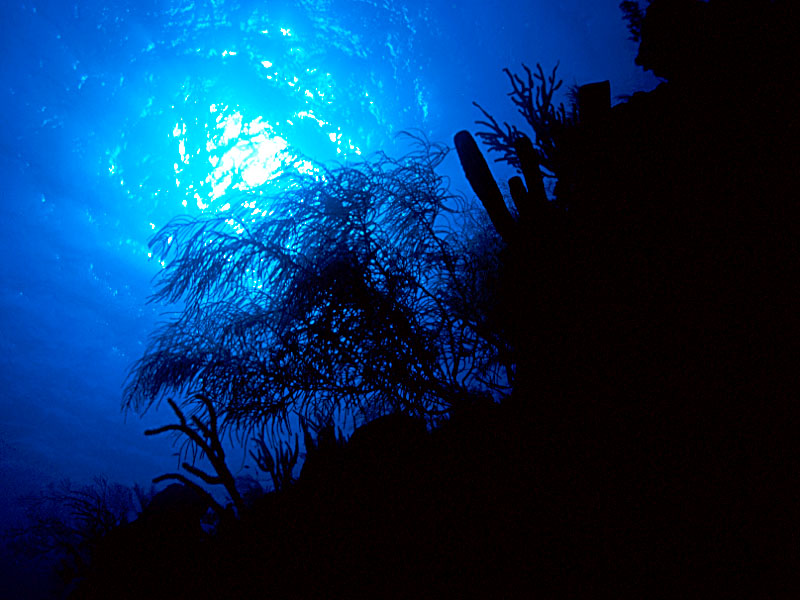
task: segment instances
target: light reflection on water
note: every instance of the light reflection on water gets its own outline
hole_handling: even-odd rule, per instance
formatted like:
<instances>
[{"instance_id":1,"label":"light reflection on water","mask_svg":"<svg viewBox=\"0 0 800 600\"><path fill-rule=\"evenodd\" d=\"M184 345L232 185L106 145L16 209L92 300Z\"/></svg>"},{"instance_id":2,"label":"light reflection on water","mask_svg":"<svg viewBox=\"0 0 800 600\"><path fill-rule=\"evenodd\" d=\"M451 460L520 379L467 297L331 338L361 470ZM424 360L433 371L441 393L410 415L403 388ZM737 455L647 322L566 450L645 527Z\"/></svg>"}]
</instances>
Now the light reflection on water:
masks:
<instances>
[{"instance_id":1,"label":"light reflection on water","mask_svg":"<svg viewBox=\"0 0 800 600\"><path fill-rule=\"evenodd\" d=\"M172 215L196 211L225 211L231 207L224 195L233 190L255 190L287 172L309 173L315 171L314 160L345 160L362 155L361 144L336 121L340 104L336 98L334 76L321 65L304 64L301 45L289 48L289 60L273 56L268 61L256 42L243 33L243 40L236 48L209 51L204 60L204 68L189 73L176 90L149 96L139 117L140 122L159 120L160 140L171 140L160 151L157 144L136 156L125 140L138 125L134 119L123 134L123 143L106 152L108 176L123 187L124 193L146 204L148 195L161 208L156 215L151 209L143 217L151 227L163 225ZM260 30L257 37L297 38L290 27L279 26ZM375 101L363 91L364 108L372 115ZM131 170L144 171L136 186L129 185ZM253 206L253 216L268 214L268 207ZM228 66L235 66L236 78L226 76ZM163 75L156 73L153 81L165 80ZM167 170L172 172L171 180L163 176Z\"/></svg>"}]
</instances>

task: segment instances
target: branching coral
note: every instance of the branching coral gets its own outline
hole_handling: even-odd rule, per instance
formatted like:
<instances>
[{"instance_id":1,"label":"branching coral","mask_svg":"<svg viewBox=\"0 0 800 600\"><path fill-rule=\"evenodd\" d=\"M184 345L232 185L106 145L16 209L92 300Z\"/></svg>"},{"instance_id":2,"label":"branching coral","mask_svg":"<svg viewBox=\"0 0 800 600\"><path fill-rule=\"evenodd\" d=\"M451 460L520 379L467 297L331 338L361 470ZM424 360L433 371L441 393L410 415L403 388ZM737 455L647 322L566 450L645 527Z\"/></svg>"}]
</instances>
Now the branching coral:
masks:
<instances>
[{"instance_id":1,"label":"branching coral","mask_svg":"<svg viewBox=\"0 0 800 600\"><path fill-rule=\"evenodd\" d=\"M299 458L299 438L294 436L294 446L282 441L278 442L274 453L270 450L269 446L263 438L255 441L258 448L257 452L250 451L250 456L255 460L258 467L265 473L269 473L272 479L274 490L279 491L285 488L292 480L293 470Z\"/></svg>"},{"instance_id":2,"label":"branching coral","mask_svg":"<svg viewBox=\"0 0 800 600\"><path fill-rule=\"evenodd\" d=\"M217 474L216 476L207 473L185 460L182 464L183 469L209 485L223 485L238 510L243 509L243 501L236 487L234 478L225 461L225 453L220 440L216 411L210 398L202 394L196 394L195 398L205 407L208 417L208 423L204 423L197 415L190 416L193 426L188 423L186 417L176 403L171 399L167 400L179 420L179 424L171 424L145 431L145 435L156 435L171 431L185 435L191 444L201 451L203 456L207 457ZM205 497L218 514L222 515L225 511L205 490L180 473L170 473L154 478L154 484L169 479L178 480L198 491Z\"/></svg>"},{"instance_id":3,"label":"branching coral","mask_svg":"<svg viewBox=\"0 0 800 600\"><path fill-rule=\"evenodd\" d=\"M283 426L295 414L324 424L335 415L364 421L396 411L437 420L459 398L479 389L502 393L510 382L511 370L499 340L486 335L479 295L471 272L474 253L468 248L468 224L478 221L464 199L448 192L446 180L435 171L448 150L414 137L415 150L398 160L381 154L364 163L287 176L272 183L273 188L232 198L230 212L197 218L179 218L167 225L152 241L153 252L166 262L154 299L184 304L183 311L157 331L142 359L134 366L125 395L126 407L142 410L168 396L196 403L199 397L212 397L219 412L219 425L248 436L265 424Z\"/></svg>"},{"instance_id":4,"label":"branching coral","mask_svg":"<svg viewBox=\"0 0 800 600\"><path fill-rule=\"evenodd\" d=\"M558 63L553 69L550 75L546 76L541 65L537 63L535 72L523 63L526 78L511 72L508 68L504 69L513 90L508 94L520 114L531 127L535 135L535 148L539 164L546 169L548 175L553 175L556 171L555 159L558 133L566 125L575 119L574 109L569 115L563 103L554 104L554 94L562 87L563 81L557 78ZM472 102L488 120L475 121L477 125L483 126L487 129L476 134L479 139L486 144L490 152L499 152L502 156L495 161L505 161L518 169L522 168L515 144L523 135L517 127L506 122L500 125L495 118L477 102Z\"/></svg>"}]
</instances>

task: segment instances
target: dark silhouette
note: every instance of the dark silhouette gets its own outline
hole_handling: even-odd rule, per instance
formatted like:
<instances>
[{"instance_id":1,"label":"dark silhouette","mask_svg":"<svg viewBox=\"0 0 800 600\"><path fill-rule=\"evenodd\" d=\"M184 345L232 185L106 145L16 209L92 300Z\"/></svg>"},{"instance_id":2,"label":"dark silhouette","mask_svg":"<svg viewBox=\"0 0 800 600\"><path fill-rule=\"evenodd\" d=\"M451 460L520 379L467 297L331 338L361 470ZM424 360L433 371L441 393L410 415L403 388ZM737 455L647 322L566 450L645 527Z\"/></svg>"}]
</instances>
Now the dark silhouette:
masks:
<instances>
[{"instance_id":1,"label":"dark silhouette","mask_svg":"<svg viewBox=\"0 0 800 600\"><path fill-rule=\"evenodd\" d=\"M547 77L541 65L537 64L535 73L523 63L525 78L511 72L508 68L504 69L512 88L509 96L520 114L535 133L537 143L536 158L545 175L552 175L555 171L556 137L563 128L574 121L576 117L573 106L569 114L563 103L555 104L554 95L561 87L564 81L557 79L557 64ZM503 156L496 161L502 160L522 170L522 163L518 149L514 147L516 142L522 135L517 126L504 123L502 127L479 103L472 102L482 112L487 120L476 122L487 129L476 134L488 147L489 152L500 152ZM574 89L567 95L574 96Z\"/></svg>"},{"instance_id":2,"label":"dark silhouette","mask_svg":"<svg viewBox=\"0 0 800 600\"><path fill-rule=\"evenodd\" d=\"M203 519L211 507L208 494L194 486L173 483L154 495L135 521L123 524L109 532L98 542L89 568L77 584L70 598L181 598L193 593L206 597L202 588L194 589L198 577L202 577L202 572L197 571L202 565L203 549L208 537L202 526Z\"/></svg>"},{"instance_id":3,"label":"dark silhouette","mask_svg":"<svg viewBox=\"0 0 800 600\"><path fill-rule=\"evenodd\" d=\"M552 445L551 471L537 481L559 499L535 508L561 526L573 562L561 566L563 577L587 593L598 584L618 595L685 589L691 579L704 596L786 574L797 553L773 518L789 518L786 490L795 476L784 460L793 444L789 423L796 423L797 376L787 360L786 348L796 347L797 259L797 182L790 158L798 131L796 113L785 91L793 88L795 54L790 53L789 2L653 2L645 11L626 6L634 35L642 36L638 63L668 80L651 93L640 93L612 108L607 82L579 88L575 121L548 133L534 127L537 148L551 148L546 157L520 153L518 147L531 144L518 133L504 142L526 179L509 183L518 219L498 199L494 182L466 131L455 137L466 174L508 246L501 270L498 317L518 360L514 399L529 415L541 442ZM540 168L558 177L553 201L543 201ZM540 97L529 82L524 90L515 85L512 97ZM501 130L495 122L482 122L492 136Z\"/></svg>"},{"instance_id":4,"label":"dark silhouette","mask_svg":"<svg viewBox=\"0 0 800 600\"><path fill-rule=\"evenodd\" d=\"M151 430L145 431L145 435L155 435L167 432L175 432L187 437L193 456L199 452L201 456L207 458L217 475L211 475L187 461L182 462L182 468L208 485L222 485L228 493L238 512L244 508L244 502L237 488L235 479L225 460L225 454L220 435L217 414L212 402L208 397L202 394L195 394L194 399L204 407L207 415L207 423L196 415L191 416L191 426L182 411L172 399L167 400L180 423L167 425ZM225 513L224 508L218 503L201 487L180 473L169 473L155 478L152 483L158 483L165 480L174 479L193 489L195 493L205 497L208 504L221 516ZM184 445L184 455L186 450Z\"/></svg>"},{"instance_id":5,"label":"dark silhouette","mask_svg":"<svg viewBox=\"0 0 800 600\"><path fill-rule=\"evenodd\" d=\"M162 520L146 517L112 531L75 597L520 597L789 596L782 583L797 555L791 508L798 382L792 359L797 339L797 201L792 146L798 134L791 90L789 2L714 2L622 3L632 34L641 40L638 62L667 80L656 89L613 106L607 81L578 88L570 110L554 108L555 75L526 69L526 78L509 73L513 100L532 128L533 140L484 114L482 139L522 174L509 182L512 206L505 201L472 135L461 131L454 140L466 173L498 235L476 228L457 242L437 235L425 203L445 197L427 162L378 160L389 178L366 168L334 171L287 199L308 202L309 245L295 254L285 252L296 217L281 212L268 235L256 235L243 220L237 235L217 221L178 222L155 241L179 250L159 294L166 299L188 298L187 312L164 328L135 371L127 398L130 407L147 406L172 390L190 398L200 376L222 424L254 429L293 410L301 416L307 460L296 483L291 474L299 451L265 442L255 457L277 488L219 519L213 535L202 528L203 494ZM259 292L241 294L262 278L278 288L280 302L258 312ZM341 406L362 416L349 441L335 427ZM484 377L466 381L434 370L441 364L457 375L475 367ZM441 341L464 327L473 346ZM253 258L277 261L268 272L252 274ZM506 380L485 378L489 365L505 367ZM409 203L366 214L389 198ZM503 383L512 386L510 396L494 401ZM170 496L192 495L191 488L171 487ZM543 176L556 181L549 194ZM474 347L476 363L465 362Z\"/></svg>"},{"instance_id":6,"label":"dark silhouette","mask_svg":"<svg viewBox=\"0 0 800 600\"><path fill-rule=\"evenodd\" d=\"M435 170L447 151L416 138L413 152L399 160L380 155L365 163L291 176L275 182L272 195L248 194L230 200L241 205L221 214L171 222L151 241L156 253L168 261L154 299L185 303L181 313L156 333L148 350L134 368L124 397L127 409L145 410L165 397L199 408L196 398L207 398L219 417L219 427L250 435L264 426L281 427L299 416L316 423L365 421L398 411L435 421L445 416L453 404L485 387L498 392L507 389L512 372L490 330L482 326L482 288L471 267L478 254L470 245L469 232L477 218L463 199L450 193ZM253 206L258 202L264 213L254 217Z\"/></svg>"},{"instance_id":7,"label":"dark silhouette","mask_svg":"<svg viewBox=\"0 0 800 600\"><path fill-rule=\"evenodd\" d=\"M258 447L257 452L250 451L250 455L256 462L261 471L270 475L272 480L274 490L279 491L291 483L293 475L293 470L299 459L299 450L298 437L294 435L294 444L293 448L288 442L282 440L275 443L275 451L271 450L269 444L262 438L255 441Z\"/></svg>"}]
</instances>

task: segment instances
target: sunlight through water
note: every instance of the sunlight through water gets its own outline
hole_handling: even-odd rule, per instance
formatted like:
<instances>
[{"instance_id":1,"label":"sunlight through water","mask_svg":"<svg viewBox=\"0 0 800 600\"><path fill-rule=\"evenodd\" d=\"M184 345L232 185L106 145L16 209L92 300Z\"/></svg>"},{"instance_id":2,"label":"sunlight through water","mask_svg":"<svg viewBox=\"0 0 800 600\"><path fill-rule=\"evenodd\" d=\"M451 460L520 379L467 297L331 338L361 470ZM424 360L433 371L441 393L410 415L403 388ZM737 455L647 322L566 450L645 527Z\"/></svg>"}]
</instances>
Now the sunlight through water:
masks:
<instances>
[{"instance_id":1,"label":"sunlight through water","mask_svg":"<svg viewBox=\"0 0 800 600\"><path fill-rule=\"evenodd\" d=\"M226 202L217 201L232 189L246 191L256 189L289 170L306 173L314 170L313 163L288 141L292 136L295 123L306 121L313 123L320 133L320 140L327 142L338 157L345 158L351 154L360 155L362 151L349 139L344 139L341 129L316 116L314 110L318 104L324 109L326 90L305 88L301 98L302 110L295 110L289 118L271 123L261 114L248 120L243 113L245 109L237 104L232 105L211 103L202 124L202 135L198 135L201 119L182 118L173 126L172 135L177 142L179 161L174 163L175 185L186 194L181 203L185 208L192 204L202 211L213 207L218 211L225 211L230 205ZM290 88L297 88L301 79L295 75L281 77L271 61L254 59L258 64L270 72L261 76ZM201 180L204 169L187 169L200 158L207 172ZM236 52L225 50L221 56L236 56ZM200 139L200 145L191 148L192 141ZM314 73L317 69L306 69L307 73ZM282 36L290 30L282 29Z\"/></svg>"},{"instance_id":2,"label":"sunlight through water","mask_svg":"<svg viewBox=\"0 0 800 600\"><path fill-rule=\"evenodd\" d=\"M183 51L174 66L153 55L160 49L148 46L143 55L153 60L143 74L145 95L141 100L139 112L126 118L120 142L106 151L106 175L143 209L143 219L150 230L157 230L176 215L229 211L233 202L257 203L252 208L253 218L268 216L269 208L258 204L264 188L283 174L313 172L319 162L361 160L363 146L374 146L374 137L384 123L378 102L384 83L372 75L353 81L352 59L361 61L363 52L319 53L313 24L306 22L296 28L285 22L271 22L261 17L251 17L236 36L223 47L200 35L192 39L196 46ZM243 199L232 192L255 192ZM357 83L357 94L342 92L351 89Z\"/></svg>"}]
</instances>

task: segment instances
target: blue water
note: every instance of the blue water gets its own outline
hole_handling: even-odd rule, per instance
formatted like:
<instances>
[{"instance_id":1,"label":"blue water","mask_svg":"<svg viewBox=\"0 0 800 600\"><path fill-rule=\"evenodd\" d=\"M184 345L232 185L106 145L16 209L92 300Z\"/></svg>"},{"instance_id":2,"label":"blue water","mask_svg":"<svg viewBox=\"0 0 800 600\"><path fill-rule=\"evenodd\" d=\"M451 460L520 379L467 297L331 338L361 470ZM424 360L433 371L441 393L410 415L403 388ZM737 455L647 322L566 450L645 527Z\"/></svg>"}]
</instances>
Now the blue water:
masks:
<instances>
[{"instance_id":1,"label":"blue water","mask_svg":"<svg viewBox=\"0 0 800 600\"><path fill-rule=\"evenodd\" d=\"M145 304L160 265L148 257L147 238L173 216L225 209L227 189L256 187L284 169L303 168L307 159L357 161L380 149L395 151L395 133L415 127L434 140L451 143L453 134L480 116L471 103L475 99L501 119L515 119L502 69L540 61L547 69L559 61L566 85L610 78L615 96L653 87L654 82L634 67L635 45L629 41L615 0L455 2L324 0L265 2L121 0L98 2L2 2L0 15L0 365L0 528L19 517L11 499L65 477L81 483L100 473L122 483L144 482L176 466L169 440L142 436L143 430L170 419L166 411L140 418L120 414L121 387L131 363L140 356L163 307ZM469 191L456 163L446 163L455 188Z\"/></svg>"}]
</instances>

